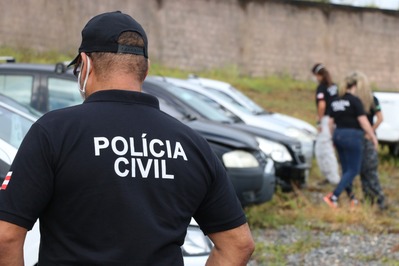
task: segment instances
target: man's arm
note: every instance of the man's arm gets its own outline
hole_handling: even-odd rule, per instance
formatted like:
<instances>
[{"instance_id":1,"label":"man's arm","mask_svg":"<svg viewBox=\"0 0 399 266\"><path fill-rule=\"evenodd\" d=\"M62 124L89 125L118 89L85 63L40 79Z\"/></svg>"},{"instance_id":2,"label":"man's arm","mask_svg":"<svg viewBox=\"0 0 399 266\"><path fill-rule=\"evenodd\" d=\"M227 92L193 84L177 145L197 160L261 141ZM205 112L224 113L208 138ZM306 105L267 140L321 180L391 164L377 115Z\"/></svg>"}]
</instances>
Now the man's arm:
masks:
<instances>
[{"instance_id":1,"label":"man's arm","mask_svg":"<svg viewBox=\"0 0 399 266\"><path fill-rule=\"evenodd\" d=\"M230 230L214 233L208 235L215 245L210 255L206 264L208 266L228 265L231 266L243 266L247 264L255 248L254 242L248 225L247 223L235 228Z\"/></svg>"},{"instance_id":2,"label":"man's arm","mask_svg":"<svg viewBox=\"0 0 399 266\"><path fill-rule=\"evenodd\" d=\"M0 220L0 266L20 266L24 265L23 252L23 247L27 231L25 228Z\"/></svg>"}]
</instances>

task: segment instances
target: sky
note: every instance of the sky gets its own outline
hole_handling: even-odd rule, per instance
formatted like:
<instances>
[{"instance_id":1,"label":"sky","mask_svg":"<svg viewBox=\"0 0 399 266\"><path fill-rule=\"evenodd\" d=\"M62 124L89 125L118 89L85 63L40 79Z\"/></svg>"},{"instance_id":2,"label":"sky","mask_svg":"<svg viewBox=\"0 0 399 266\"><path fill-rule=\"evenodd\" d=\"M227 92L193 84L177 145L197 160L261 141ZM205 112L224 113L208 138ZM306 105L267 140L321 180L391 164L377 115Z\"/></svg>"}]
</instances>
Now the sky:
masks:
<instances>
[{"instance_id":1,"label":"sky","mask_svg":"<svg viewBox=\"0 0 399 266\"><path fill-rule=\"evenodd\" d=\"M380 8L384 9L388 9L399 10L399 0L332 0L329 2L339 4L346 4L358 6L365 6L374 5Z\"/></svg>"}]
</instances>

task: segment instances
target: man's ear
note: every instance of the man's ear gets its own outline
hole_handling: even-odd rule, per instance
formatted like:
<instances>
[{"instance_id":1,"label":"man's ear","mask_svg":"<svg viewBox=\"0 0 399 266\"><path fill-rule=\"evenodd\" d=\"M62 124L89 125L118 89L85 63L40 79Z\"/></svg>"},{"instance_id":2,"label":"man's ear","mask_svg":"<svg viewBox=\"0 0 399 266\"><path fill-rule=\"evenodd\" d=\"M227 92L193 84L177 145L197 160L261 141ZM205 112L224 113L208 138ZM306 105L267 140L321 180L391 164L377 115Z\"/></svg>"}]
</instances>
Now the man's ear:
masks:
<instances>
[{"instance_id":1,"label":"man's ear","mask_svg":"<svg viewBox=\"0 0 399 266\"><path fill-rule=\"evenodd\" d=\"M86 53L82 52L80 54L82 62L81 71L81 76L84 77L86 76L87 67L88 63L88 59L89 61L90 59ZM92 69L92 64L90 64L89 73L91 72L93 68Z\"/></svg>"}]
</instances>

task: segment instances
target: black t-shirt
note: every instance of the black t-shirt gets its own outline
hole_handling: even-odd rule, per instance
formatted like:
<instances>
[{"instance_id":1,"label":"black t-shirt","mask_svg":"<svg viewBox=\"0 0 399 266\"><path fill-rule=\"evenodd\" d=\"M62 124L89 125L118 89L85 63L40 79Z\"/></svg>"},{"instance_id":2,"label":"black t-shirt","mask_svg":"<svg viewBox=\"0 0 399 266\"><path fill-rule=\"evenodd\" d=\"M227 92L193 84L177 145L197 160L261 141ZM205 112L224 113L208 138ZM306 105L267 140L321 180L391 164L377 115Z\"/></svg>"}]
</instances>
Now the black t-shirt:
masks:
<instances>
[{"instance_id":1,"label":"black t-shirt","mask_svg":"<svg viewBox=\"0 0 399 266\"><path fill-rule=\"evenodd\" d=\"M320 83L317 88L316 91L315 99L316 101L316 106L318 106L319 101L325 101L327 107L329 106L332 100L337 94L338 89L336 85L334 84L330 86L327 85L323 83ZM326 108L325 113L326 116L328 113L328 108Z\"/></svg>"},{"instance_id":2,"label":"black t-shirt","mask_svg":"<svg viewBox=\"0 0 399 266\"><path fill-rule=\"evenodd\" d=\"M247 222L245 216L223 166L204 139L191 129L159 110L157 99L144 93L112 90L95 92L81 105L47 113L33 125L23 142L11 167L12 174L6 190L0 190L0 219L30 229L38 217L40 222L41 240L39 265L183 265L180 246L184 243L185 233L191 217L195 218L203 231L209 233L232 229Z\"/></svg>"},{"instance_id":3,"label":"black t-shirt","mask_svg":"<svg viewBox=\"0 0 399 266\"><path fill-rule=\"evenodd\" d=\"M367 117L371 125L375 124L374 123L374 118L375 114L381 111L381 107L378 100L374 95L373 98L374 103L371 107L369 112L367 113Z\"/></svg>"},{"instance_id":4,"label":"black t-shirt","mask_svg":"<svg viewBox=\"0 0 399 266\"><path fill-rule=\"evenodd\" d=\"M347 128L362 129L358 120L358 117L362 115L366 115L362 104L360 99L351 94L347 93L342 97L335 97L332 101L329 107L329 114L334 120L337 128Z\"/></svg>"}]
</instances>

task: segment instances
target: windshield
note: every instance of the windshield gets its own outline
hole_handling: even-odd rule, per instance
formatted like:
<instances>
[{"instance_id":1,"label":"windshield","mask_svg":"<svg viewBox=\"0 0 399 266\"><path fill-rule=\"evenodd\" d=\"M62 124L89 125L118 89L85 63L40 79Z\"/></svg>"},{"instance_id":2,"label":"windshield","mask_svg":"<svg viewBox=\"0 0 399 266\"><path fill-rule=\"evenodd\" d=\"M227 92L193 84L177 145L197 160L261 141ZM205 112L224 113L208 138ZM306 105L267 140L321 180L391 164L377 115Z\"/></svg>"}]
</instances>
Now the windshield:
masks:
<instances>
[{"instance_id":1,"label":"windshield","mask_svg":"<svg viewBox=\"0 0 399 266\"><path fill-rule=\"evenodd\" d=\"M263 108L258 105L245 95L238 90L233 87L230 87L229 93L224 92L210 87L206 87L207 89L212 90L212 93L215 93L219 97L230 104L234 105L235 107L240 109L242 111L253 114L263 114L267 113Z\"/></svg>"},{"instance_id":2,"label":"windshield","mask_svg":"<svg viewBox=\"0 0 399 266\"><path fill-rule=\"evenodd\" d=\"M30 128L33 122L24 117L17 114L1 106L0 107L0 139L1 139L8 143L15 148L19 148L20 145L24 137Z\"/></svg>"},{"instance_id":3,"label":"windshield","mask_svg":"<svg viewBox=\"0 0 399 266\"><path fill-rule=\"evenodd\" d=\"M220 105L208 98L199 93L178 87L173 86L173 88L168 86L168 90L172 93L179 99L199 113L206 118L210 120L220 122L227 123L231 123L236 122L239 118L234 115L221 107Z\"/></svg>"},{"instance_id":4,"label":"windshield","mask_svg":"<svg viewBox=\"0 0 399 266\"><path fill-rule=\"evenodd\" d=\"M189 116L189 114L187 114L177 106L176 105L172 105L167 102L163 99L158 97L159 104L162 111L179 120L192 120L196 118L194 118Z\"/></svg>"}]
</instances>

